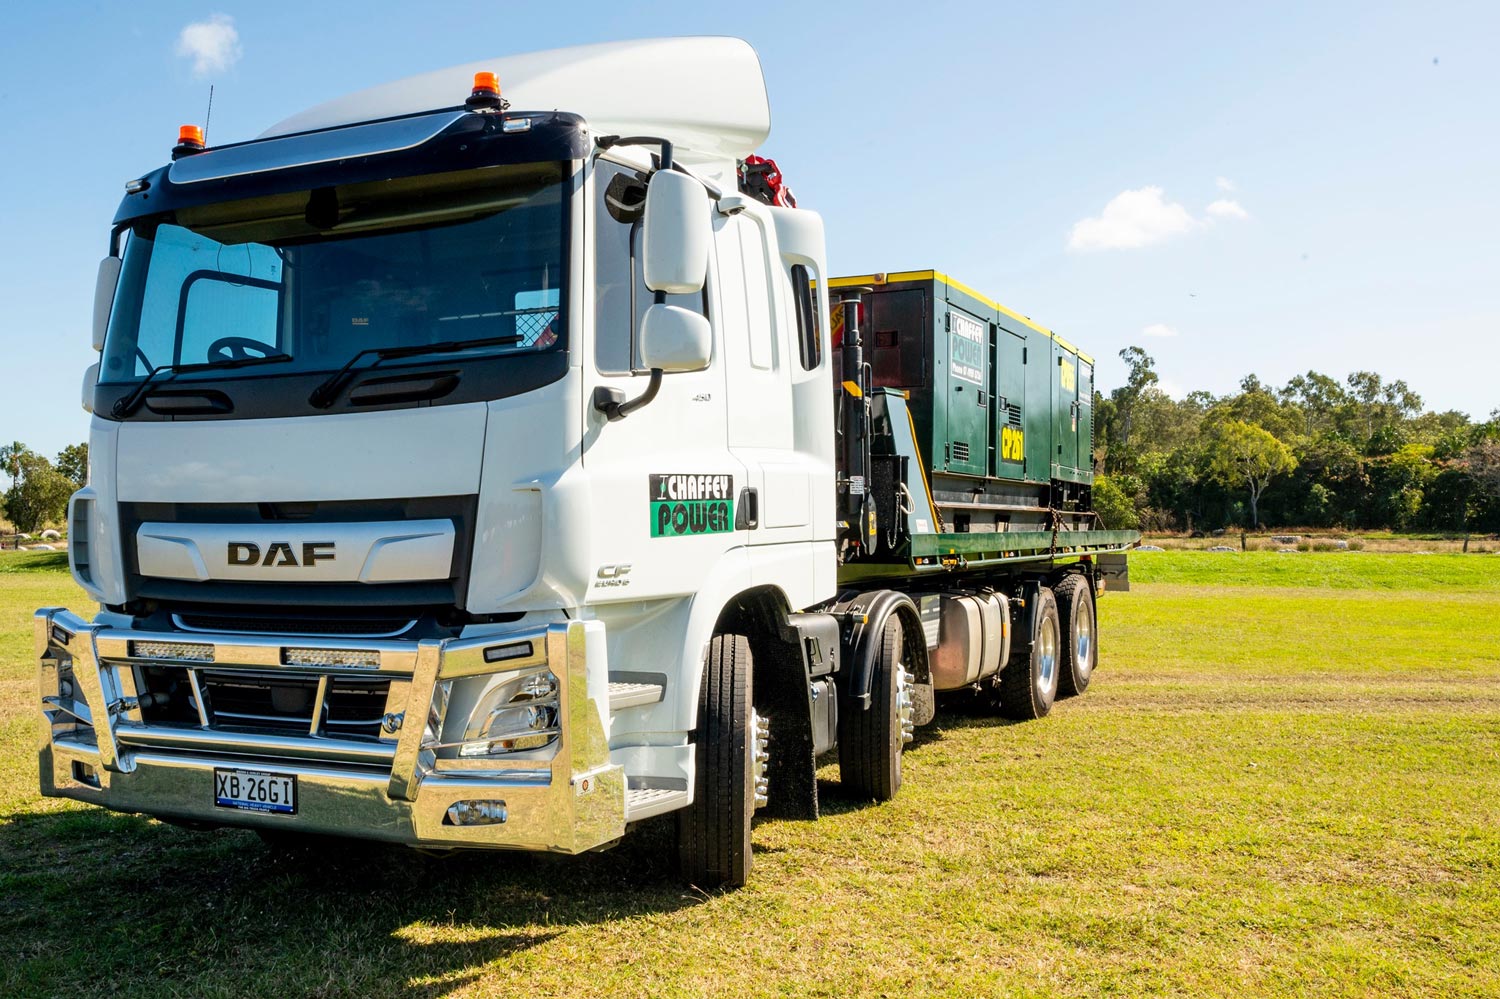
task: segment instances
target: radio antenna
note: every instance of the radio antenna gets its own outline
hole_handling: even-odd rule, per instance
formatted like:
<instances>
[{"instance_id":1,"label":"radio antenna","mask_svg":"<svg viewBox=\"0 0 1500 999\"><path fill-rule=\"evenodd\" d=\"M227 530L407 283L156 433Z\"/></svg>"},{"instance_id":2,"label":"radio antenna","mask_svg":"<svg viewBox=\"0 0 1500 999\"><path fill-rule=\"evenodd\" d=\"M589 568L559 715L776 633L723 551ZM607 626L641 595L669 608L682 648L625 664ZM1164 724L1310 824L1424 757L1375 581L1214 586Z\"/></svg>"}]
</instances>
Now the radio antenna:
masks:
<instances>
[{"instance_id":1,"label":"radio antenna","mask_svg":"<svg viewBox=\"0 0 1500 999\"><path fill-rule=\"evenodd\" d=\"M207 144L209 126L211 115L214 89L214 85L211 84L207 110L205 117L203 132L203 140L206 147Z\"/></svg>"}]
</instances>

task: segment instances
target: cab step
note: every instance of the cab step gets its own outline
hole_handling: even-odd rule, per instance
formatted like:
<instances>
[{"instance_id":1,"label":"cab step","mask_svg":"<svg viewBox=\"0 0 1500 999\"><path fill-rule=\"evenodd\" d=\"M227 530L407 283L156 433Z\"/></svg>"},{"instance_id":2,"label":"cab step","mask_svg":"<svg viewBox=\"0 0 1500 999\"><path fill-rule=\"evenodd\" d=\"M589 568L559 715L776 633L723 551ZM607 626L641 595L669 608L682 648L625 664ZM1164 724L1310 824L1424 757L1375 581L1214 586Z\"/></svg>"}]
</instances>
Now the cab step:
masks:
<instances>
[{"instance_id":1,"label":"cab step","mask_svg":"<svg viewBox=\"0 0 1500 999\"><path fill-rule=\"evenodd\" d=\"M666 679L665 674L623 673L611 673L609 685L609 703L611 712L659 703L665 697Z\"/></svg>"},{"instance_id":2,"label":"cab step","mask_svg":"<svg viewBox=\"0 0 1500 999\"><path fill-rule=\"evenodd\" d=\"M631 822L641 820L686 806L690 800L688 791L684 789L657 787L628 787L626 794L626 820Z\"/></svg>"}]
</instances>

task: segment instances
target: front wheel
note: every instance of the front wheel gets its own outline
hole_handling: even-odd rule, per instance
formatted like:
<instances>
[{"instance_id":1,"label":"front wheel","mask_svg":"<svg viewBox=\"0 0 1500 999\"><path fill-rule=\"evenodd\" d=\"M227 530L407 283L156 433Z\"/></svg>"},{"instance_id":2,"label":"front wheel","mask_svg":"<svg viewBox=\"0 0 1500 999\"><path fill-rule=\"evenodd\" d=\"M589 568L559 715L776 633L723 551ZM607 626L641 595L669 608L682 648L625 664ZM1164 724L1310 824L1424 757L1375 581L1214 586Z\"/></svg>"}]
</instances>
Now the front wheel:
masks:
<instances>
[{"instance_id":1,"label":"front wheel","mask_svg":"<svg viewBox=\"0 0 1500 999\"><path fill-rule=\"evenodd\" d=\"M1051 589L1042 585L1037 592L1037 606L1034 612L1034 624L1029 653L1015 652L1000 673L1000 713L1017 721L1042 718L1049 713L1058 693L1060 668L1061 630L1057 601Z\"/></svg>"},{"instance_id":2,"label":"front wheel","mask_svg":"<svg viewBox=\"0 0 1500 999\"><path fill-rule=\"evenodd\" d=\"M752 709L753 664L748 641L743 635L725 634L713 636L700 690L695 754L696 776L693 803L678 813L679 862L683 879L703 889L743 886L747 882L752 862L751 821L758 800L763 800L763 726Z\"/></svg>"}]
</instances>

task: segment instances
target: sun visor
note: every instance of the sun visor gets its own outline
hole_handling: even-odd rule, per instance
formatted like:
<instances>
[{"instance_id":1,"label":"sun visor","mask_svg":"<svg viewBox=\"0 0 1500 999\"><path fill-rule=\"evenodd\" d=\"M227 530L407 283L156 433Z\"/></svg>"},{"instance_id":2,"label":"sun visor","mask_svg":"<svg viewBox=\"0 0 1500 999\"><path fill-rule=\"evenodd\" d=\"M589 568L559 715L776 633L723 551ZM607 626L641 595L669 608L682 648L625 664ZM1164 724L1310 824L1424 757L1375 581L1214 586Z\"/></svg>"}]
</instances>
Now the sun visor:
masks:
<instances>
[{"instance_id":1,"label":"sun visor","mask_svg":"<svg viewBox=\"0 0 1500 999\"><path fill-rule=\"evenodd\" d=\"M214 149L181 158L171 164L168 177L173 184L189 184L361 157L395 152L415 147L434 138L464 116L466 112L451 111L372 123Z\"/></svg>"}]
</instances>

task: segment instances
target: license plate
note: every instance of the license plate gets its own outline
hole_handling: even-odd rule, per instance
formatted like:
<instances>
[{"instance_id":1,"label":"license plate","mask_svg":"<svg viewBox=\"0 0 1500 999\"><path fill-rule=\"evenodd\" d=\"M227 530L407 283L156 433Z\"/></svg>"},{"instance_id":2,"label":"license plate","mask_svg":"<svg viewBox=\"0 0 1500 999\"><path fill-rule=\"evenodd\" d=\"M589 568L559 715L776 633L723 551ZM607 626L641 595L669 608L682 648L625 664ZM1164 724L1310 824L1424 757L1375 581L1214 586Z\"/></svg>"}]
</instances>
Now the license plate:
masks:
<instances>
[{"instance_id":1,"label":"license plate","mask_svg":"<svg viewBox=\"0 0 1500 999\"><path fill-rule=\"evenodd\" d=\"M287 775L251 770L215 768L214 772L215 784L215 803L218 807L295 815L297 791L295 775Z\"/></svg>"}]
</instances>

